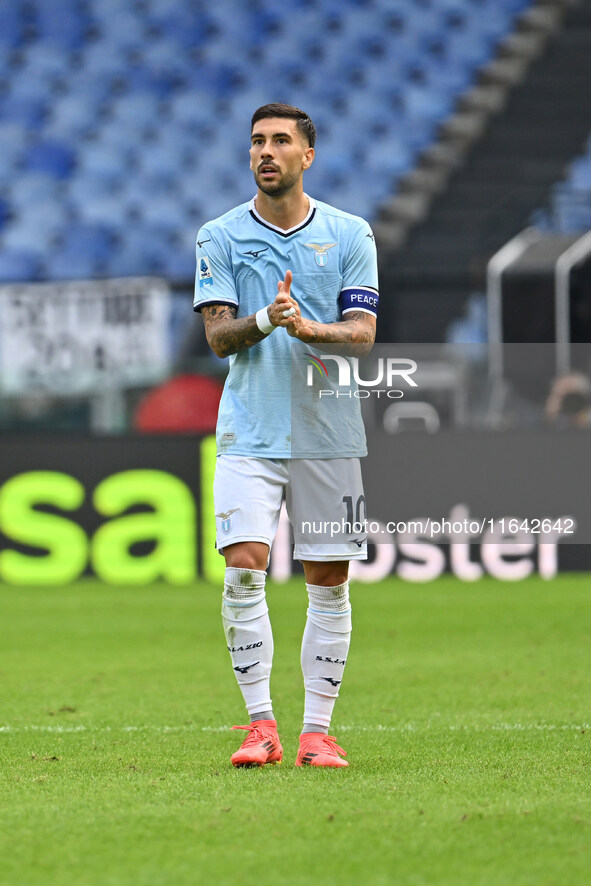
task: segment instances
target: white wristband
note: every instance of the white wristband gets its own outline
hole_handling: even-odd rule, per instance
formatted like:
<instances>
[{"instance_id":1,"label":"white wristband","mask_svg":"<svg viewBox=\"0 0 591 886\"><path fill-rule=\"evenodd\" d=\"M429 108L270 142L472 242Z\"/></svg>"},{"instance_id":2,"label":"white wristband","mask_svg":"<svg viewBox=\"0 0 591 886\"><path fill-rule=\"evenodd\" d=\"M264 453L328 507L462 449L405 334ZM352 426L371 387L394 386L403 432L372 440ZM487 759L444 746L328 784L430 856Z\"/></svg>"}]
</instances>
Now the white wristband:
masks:
<instances>
[{"instance_id":1,"label":"white wristband","mask_svg":"<svg viewBox=\"0 0 591 886\"><path fill-rule=\"evenodd\" d=\"M265 334L269 334L274 331L277 327L271 323L268 313L268 306L266 306L257 311L255 317L256 323L259 330Z\"/></svg>"}]
</instances>

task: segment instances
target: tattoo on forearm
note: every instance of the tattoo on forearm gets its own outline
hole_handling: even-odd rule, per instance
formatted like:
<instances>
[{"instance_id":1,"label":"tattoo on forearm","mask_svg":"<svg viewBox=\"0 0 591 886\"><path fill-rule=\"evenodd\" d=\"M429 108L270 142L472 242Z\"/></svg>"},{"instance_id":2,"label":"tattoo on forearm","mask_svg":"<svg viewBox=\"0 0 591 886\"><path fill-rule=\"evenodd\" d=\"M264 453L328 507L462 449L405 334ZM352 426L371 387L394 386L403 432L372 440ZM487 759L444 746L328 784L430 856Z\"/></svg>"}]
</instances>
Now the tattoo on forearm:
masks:
<instances>
[{"instance_id":1,"label":"tattoo on forearm","mask_svg":"<svg viewBox=\"0 0 591 886\"><path fill-rule=\"evenodd\" d=\"M236 319L237 308L230 305L213 305L204 307L202 311L208 343L214 352L221 357L226 357L236 353L241 350L249 348L263 340L267 336L258 329L254 315L244 318Z\"/></svg>"},{"instance_id":2,"label":"tattoo on forearm","mask_svg":"<svg viewBox=\"0 0 591 886\"><path fill-rule=\"evenodd\" d=\"M311 324L313 337L309 343L344 345L343 352L355 356L364 356L369 353L375 340L375 328L368 324L368 315L363 312L348 312L345 319L336 323L326 324L315 323Z\"/></svg>"}]
</instances>

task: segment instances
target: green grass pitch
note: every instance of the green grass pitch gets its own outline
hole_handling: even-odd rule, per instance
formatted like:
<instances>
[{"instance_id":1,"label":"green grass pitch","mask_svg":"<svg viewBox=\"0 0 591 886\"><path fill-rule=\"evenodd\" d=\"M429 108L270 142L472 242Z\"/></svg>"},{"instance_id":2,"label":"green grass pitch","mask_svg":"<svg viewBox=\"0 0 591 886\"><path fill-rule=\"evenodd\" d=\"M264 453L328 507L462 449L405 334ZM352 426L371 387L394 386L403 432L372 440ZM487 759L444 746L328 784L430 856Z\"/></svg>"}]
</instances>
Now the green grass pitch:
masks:
<instances>
[{"instance_id":1,"label":"green grass pitch","mask_svg":"<svg viewBox=\"0 0 591 886\"><path fill-rule=\"evenodd\" d=\"M591 577L580 575L507 584L486 580L466 585L449 576L427 585L409 585L397 580L352 588L355 634L332 730L348 753L349 769L334 771L293 768L303 704L299 649L305 614L303 580L268 587L276 643L272 691L285 753L283 765L259 770L233 770L228 759L245 735L228 728L246 720L220 627L220 589L202 583L193 588L108 588L89 580L63 589L0 589L0 883L4 886L192 886L196 884L413 884L483 885L588 883L591 860L590 722L591 656Z\"/></svg>"}]
</instances>

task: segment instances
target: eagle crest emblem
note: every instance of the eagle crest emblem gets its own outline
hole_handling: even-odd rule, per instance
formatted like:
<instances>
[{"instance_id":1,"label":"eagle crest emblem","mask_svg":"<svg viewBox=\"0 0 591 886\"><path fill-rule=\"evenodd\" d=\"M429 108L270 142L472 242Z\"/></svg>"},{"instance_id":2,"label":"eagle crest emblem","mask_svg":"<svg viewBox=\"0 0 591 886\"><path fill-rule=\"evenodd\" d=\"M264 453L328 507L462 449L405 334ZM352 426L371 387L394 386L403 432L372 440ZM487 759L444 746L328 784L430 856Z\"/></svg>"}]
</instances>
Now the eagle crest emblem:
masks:
<instances>
[{"instance_id":1,"label":"eagle crest emblem","mask_svg":"<svg viewBox=\"0 0 591 886\"><path fill-rule=\"evenodd\" d=\"M319 267L323 267L327 264L328 258L328 250L337 245L337 242L324 244L310 243L305 244L307 247L312 248L315 252L314 258L316 263Z\"/></svg>"}]
</instances>

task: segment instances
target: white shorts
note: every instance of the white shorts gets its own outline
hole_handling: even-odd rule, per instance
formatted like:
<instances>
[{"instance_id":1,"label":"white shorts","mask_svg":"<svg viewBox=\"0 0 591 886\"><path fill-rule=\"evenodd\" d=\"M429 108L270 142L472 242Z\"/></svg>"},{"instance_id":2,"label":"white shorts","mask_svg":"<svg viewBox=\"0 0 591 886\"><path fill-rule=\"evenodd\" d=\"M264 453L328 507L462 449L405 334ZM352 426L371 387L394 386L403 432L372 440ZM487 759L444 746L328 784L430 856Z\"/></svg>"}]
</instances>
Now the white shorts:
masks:
<instances>
[{"instance_id":1,"label":"white shorts","mask_svg":"<svg viewBox=\"0 0 591 886\"><path fill-rule=\"evenodd\" d=\"M294 544L294 559L316 561L367 559L367 534L364 530L365 508L360 462L358 458L312 459L266 459L227 455L217 457L214 484L214 501L216 520L216 545L220 553L224 547L238 542L259 541L271 547L276 534L282 502L285 498Z\"/></svg>"}]
</instances>

